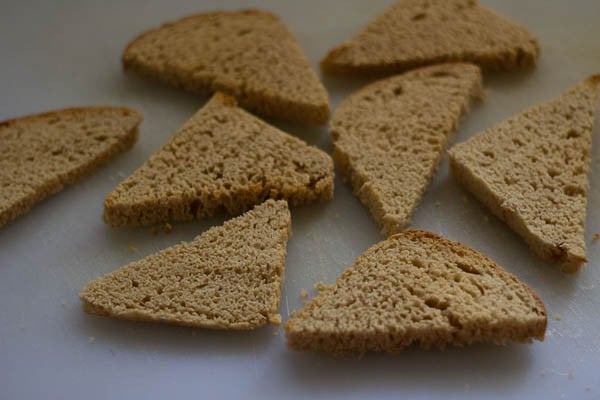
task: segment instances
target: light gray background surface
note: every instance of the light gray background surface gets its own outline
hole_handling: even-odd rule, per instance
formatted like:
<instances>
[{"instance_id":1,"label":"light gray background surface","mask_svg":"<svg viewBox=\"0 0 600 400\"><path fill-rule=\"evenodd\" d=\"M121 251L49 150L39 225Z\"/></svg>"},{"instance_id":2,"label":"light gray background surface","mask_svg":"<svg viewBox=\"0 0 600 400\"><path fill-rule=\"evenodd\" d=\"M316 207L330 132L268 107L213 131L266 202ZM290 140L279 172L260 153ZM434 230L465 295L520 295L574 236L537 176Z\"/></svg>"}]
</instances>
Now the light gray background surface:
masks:
<instances>
[{"instance_id":1,"label":"light gray background surface","mask_svg":"<svg viewBox=\"0 0 600 400\"><path fill-rule=\"evenodd\" d=\"M571 277L532 256L522 241L463 190L448 175L446 158L414 217L414 226L438 232L483 252L531 285L546 303L550 316L545 342L501 347L486 345L427 352L413 348L396 357L374 354L359 360L288 352L284 346L283 327L268 327L252 332L227 333L120 321L85 315L76 294L88 280L182 240L189 240L226 217L175 225L173 233L153 236L148 229L109 229L101 220L103 197L127 174L134 170L205 102L204 98L121 73L120 55L125 45L142 31L197 11L255 6L275 11L289 24L314 67L327 50L357 30L391 1L380 0L262 1L0 1L0 120L61 107L101 104L134 106L144 114L139 143L97 173L36 206L30 213L0 229L0 399L209 398L409 398L413 399L490 398L600 399L600 241L592 243L592 234L600 231L600 143L597 125L593 153L586 236L590 261L585 269ZM529 27L541 39L542 55L538 69L525 73L484 75L488 97L464 121L454 142L458 142L528 106L552 97L591 73L600 73L600 2L595 0L566 1L560 0L484 0L487 4ZM325 204L293 209L293 236L288 245L286 280L280 310L285 322L289 313L302 305L300 290L307 289L312 297L316 281L330 282L362 252L382 238L366 210L338 178L334 199ZM331 147L328 129L275 124L329 151ZM367 81L324 78L333 106Z\"/></svg>"}]
</instances>

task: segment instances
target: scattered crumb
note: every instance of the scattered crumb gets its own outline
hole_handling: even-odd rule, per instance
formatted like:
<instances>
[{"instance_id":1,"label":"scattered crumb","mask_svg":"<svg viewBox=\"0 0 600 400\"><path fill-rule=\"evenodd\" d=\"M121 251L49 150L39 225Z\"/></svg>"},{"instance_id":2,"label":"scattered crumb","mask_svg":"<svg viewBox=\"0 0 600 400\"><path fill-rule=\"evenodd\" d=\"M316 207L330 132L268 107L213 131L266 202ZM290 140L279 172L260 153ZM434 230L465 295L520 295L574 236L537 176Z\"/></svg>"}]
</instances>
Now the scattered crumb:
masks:
<instances>
[{"instance_id":1,"label":"scattered crumb","mask_svg":"<svg viewBox=\"0 0 600 400\"><path fill-rule=\"evenodd\" d=\"M168 234L172 232L173 228L171 224L169 223L165 223L163 228L165 233Z\"/></svg>"},{"instance_id":2,"label":"scattered crumb","mask_svg":"<svg viewBox=\"0 0 600 400\"><path fill-rule=\"evenodd\" d=\"M282 318L280 314L276 314L269 317L269 323L270 323L277 326L281 324L282 320Z\"/></svg>"},{"instance_id":3,"label":"scattered crumb","mask_svg":"<svg viewBox=\"0 0 600 400\"><path fill-rule=\"evenodd\" d=\"M94 336L90 336L88 339L88 342L91 343L95 342L95 338Z\"/></svg>"},{"instance_id":4,"label":"scattered crumb","mask_svg":"<svg viewBox=\"0 0 600 400\"><path fill-rule=\"evenodd\" d=\"M558 312L555 316L555 320L560 321L562 320L562 315L559 313Z\"/></svg>"},{"instance_id":5,"label":"scattered crumb","mask_svg":"<svg viewBox=\"0 0 600 400\"><path fill-rule=\"evenodd\" d=\"M274 336L280 335L279 334L279 330L274 330L273 335Z\"/></svg>"},{"instance_id":6,"label":"scattered crumb","mask_svg":"<svg viewBox=\"0 0 600 400\"><path fill-rule=\"evenodd\" d=\"M300 293L301 297L304 299L306 299L308 295L307 291L303 289L302 289Z\"/></svg>"},{"instance_id":7,"label":"scattered crumb","mask_svg":"<svg viewBox=\"0 0 600 400\"><path fill-rule=\"evenodd\" d=\"M434 203L434 205L436 208L440 208L441 206L441 202L437 201Z\"/></svg>"},{"instance_id":8,"label":"scattered crumb","mask_svg":"<svg viewBox=\"0 0 600 400\"><path fill-rule=\"evenodd\" d=\"M324 284L324 283L320 281L314 284L315 289L316 289L320 292L328 288L328 285Z\"/></svg>"},{"instance_id":9,"label":"scattered crumb","mask_svg":"<svg viewBox=\"0 0 600 400\"><path fill-rule=\"evenodd\" d=\"M126 174L124 172L120 171L118 173L117 171L117 176L119 176L121 178L125 178L126 176Z\"/></svg>"},{"instance_id":10,"label":"scattered crumb","mask_svg":"<svg viewBox=\"0 0 600 400\"><path fill-rule=\"evenodd\" d=\"M130 244L129 249L131 253L135 253L137 252L137 248L133 245L131 245Z\"/></svg>"},{"instance_id":11,"label":"scattered crumb","mask_svg":"<svg viewBox=\"0 0 600 400\"><path fill-rule=\"evenodd\" d=\"M571 369L568 373L568 378L569 380L573 380L575 376L575 374Z\"/></svg>"},{"instance_id":12,"label":"scattered crumb","mask_svg":"<svg viewBox=\"0 0 600 400\"><path fill-rule=\"evenodd\" d=\"M158 228L155 226L154 225L151 229L151 231L152 235L156 236L158 233Z\"/></svg>"},{"instance_id":13,"label":"scattered crumb","mask_svg":"<svg viewBox=\"0 0 600 400\"><path fill-rule=\"evenodd\" d=\"M593 233L592 240L592 241L596 241L600 240L600 233L595 233L594 235Z\"/></svg>"},{"instance_id":14,"label":"scattered crumb","mask_svg":"<svg viewBox=\"0 0 600 400\"><path fill-rule=\"evenodd\" d=\"M484 215L483 219L486 224L489 224L490 222L490 220L489 216L485 215Z\"/></svg>"}]
</instances>

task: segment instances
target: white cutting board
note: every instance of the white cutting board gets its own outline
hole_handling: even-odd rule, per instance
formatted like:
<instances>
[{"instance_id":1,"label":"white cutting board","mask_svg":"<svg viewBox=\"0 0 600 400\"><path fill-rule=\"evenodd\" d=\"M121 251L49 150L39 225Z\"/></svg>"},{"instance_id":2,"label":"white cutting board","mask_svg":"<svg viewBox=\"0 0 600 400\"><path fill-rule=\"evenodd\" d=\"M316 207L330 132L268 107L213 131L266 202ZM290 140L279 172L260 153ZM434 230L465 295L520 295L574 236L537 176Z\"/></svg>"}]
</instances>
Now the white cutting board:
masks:
<instances>
[{"instance_id":1,"label":"white cutting board","mask_svg":"<svg viewBox=\"0 0 600 400\"><path fill-rule=\"evenodd\" d=\"M600 242L592 243L592 234L600 231L600 123L595 132L586 236L589 258L587 267L572 277L532 256L523 242L455 183L448 174L446 158L414 217L414 226L438 232L486 254L533 287L547 304L549 321L546 341L529 345L478 345L467 348L427 352L412 348L399 356L373 355L360 359L333 359L326 355L292 353L285 349L282 327L267 327L254 332L228 333L119 321L83 314L77 294L88 280L182 240L189 240L226 217L175 225L172 234L153 236L148 229L109 230L101 220L103 198L123 176L134 170L204 103L204 98L121 73L120 54L126 44L140 32L185 15L206 10L259 6L277 13L288 22L315 68L321 57L389 4L387 0L241 1L37 1L3 2L0 6L0 120L49 109L90 104L130 105L145 114L138 145L87 179L42 202L28 214L0 229L0 399L37 399L234 398L409 398L413 399L490 398L600 399ZM483 2L522 23L539 36L543 55L535 72L485 75L488 98L469 113L455 138L456 143L530 105L552 97L591 73L600 73L600 1L594 0L489 0ZM300 290L307 289L312 297L316 281L330 282L362 252L382 238L366 210L338 178L334 198L327 203L292 210L294 235L289 243L285 286L280 311L284 318L302 305ZM278 124L294 134L329 151L332 147L327 129ZM324 78L333 108L364 81Z\"/></svg>"}]
</instances>

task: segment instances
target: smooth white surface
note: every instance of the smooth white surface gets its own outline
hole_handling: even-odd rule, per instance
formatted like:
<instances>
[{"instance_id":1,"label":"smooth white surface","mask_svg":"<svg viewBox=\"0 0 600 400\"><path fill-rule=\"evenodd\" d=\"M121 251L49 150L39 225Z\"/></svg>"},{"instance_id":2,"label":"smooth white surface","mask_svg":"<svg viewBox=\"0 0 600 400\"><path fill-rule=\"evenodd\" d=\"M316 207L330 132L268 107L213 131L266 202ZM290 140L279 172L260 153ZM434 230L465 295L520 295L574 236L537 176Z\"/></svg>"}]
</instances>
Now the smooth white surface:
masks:
<instances>
[{"instance_id":1,"label":"smooth white surface","mask_svg":"<svg viewBox=\"0 0 600 400\"><path fill-rule=\"evenodd\" d=\"M83 314L77 294L88 280L179 241L188 240L226 218L175 225L173 234L153 236L148 229L111 230L101 222L102 198L127 174L134 170L207 100L155 83L121 73L120 54L126 43L143 30L197 11L255 6L273 10L288 22L314 66L327 50L361 27L391 1L380 0L262 1L44 1L2 2L0 6L0 120L61 107L98 104L125 105L139 109L145 116L138 145L93 175L38 205L28 214L0 229L0 399L209 398L409 398L413 399L492 398L600 399L600 241L592 243L592 234L600 231L600 142L596 136L593 153L586 237L590 262L582 272L569 277L531 255L522 241L449 178L446 158L414 218L414 226L438 232L486 254L532 286L546 303L550 317L546 341L542 343L501 347L486 345L427 352L412 348L399 356L371 355L359 360L288 352L284 346L283 328L269 327L248 333L209 332L169 326L131 323ZM459 129L456 143L528 106L554 96L587 75L600 72L600 2L593 0L568 1L556 0L491 0L483 2L529 27L543 43L539 69L526 73L485 75L488 98L473 109ZM289 243L285 286L280 311L284 319L302 304L301 289L314 293L313 284L318 281L330 282L362 252L382 238L364 207L337 178L335 198L326 204L293 209L293 237ZM326 128L306 128L278 123L277 125L330 151L330 138ZM333 106L367 81L325 78Z\"/></svg>"}]
</instances>

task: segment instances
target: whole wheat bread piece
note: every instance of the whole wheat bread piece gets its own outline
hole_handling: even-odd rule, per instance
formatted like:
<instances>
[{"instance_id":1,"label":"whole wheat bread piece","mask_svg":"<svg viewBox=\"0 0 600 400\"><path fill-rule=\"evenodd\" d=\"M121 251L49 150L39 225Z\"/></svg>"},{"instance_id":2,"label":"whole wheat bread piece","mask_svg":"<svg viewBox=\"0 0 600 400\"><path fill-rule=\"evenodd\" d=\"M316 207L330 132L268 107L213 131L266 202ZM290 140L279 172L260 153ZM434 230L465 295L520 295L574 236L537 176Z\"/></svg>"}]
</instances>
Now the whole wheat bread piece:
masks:
<instances>
[{"instance_id":1,"label":"whole wheat bread piece","mask_svg":"<svg viewBox=\"0 0 600 400\"><path fill-rule=\"evenodd\" d=\"M106 316L139 321L149 321L215 329L233 329L238 330L253 329L269 323L278 325L281 320L278 310L283 280L287 241L291 234L291 218L286 201L269 200L240 216L227 221L221 226L211 228L190 242L176 245L132 263L90 282L80 294L86 312Z\"/></svg>"},{"instance_id":2,"label":"whole wheat bread piece","mask_svg":"<svg viewBox=\"0 0 600 400\"><path fill-rule=\"evenodd\" d=\"M449 152L450 166L455 178L471 192L499 218L504 221L527 242L533 251L544 260L558 263L565 272L576 272L586 261L586 251L584 238L590 156L592 133L600 90L600 75L594 75L581 82L560 96L518 114L453 147Z\"/></svg>"},{"instance_id":3,"label":"whole wheat bread piece","mask_svg":"<svg viewBox=\"0 0 600 400\"><path fill-rule=\"evenodd\" d=\"M358 91L343 102L334 113L331 126L334 143L334 159L343 179L351 184L354 192L367 207L386 235L399 232L408 224L440 161L447 144L453 135L462 116L467 112L471 98L481 96L481 75L478 67L471 64L442 64L423 68L376 82Z\"/></svg>"},{"instance_id":4,"label":"whole wheat bread piece","mask_svg":"<svg viewBox=\"0 0 600 400\"><path fill-rule=\"evenodd\" d=\"M132 109L119 107L86 107L65 109L13 119L0 123L0 227L19 216L28 212L33 205L89 174L104 164L116 154L127 150L135 143L138 133L137 129L142 119L141 115Z\"/></svg>"},{"instance_id":5,"label":"whole wheat bread piece","mask_svg":"<svg viewBox=\"0 0 600 400\"><path fill-rule=\"evenodd\" d=\"M307 124L322 124L328 121L329 114L328 95L300 48L293 34L279 17L269 12L258 10L245 10L232 12L215 12L193 15L144 33L128 45L122 57L124 68L144 76L156 79L192 92L204 94L221 91L236 97L244 107L264 116L281 118Z\"/></svg>"},{"instance_id":6,"label":"whole wheat bread piece","mask_svg":"<svg viewBox=\"0 0 600 400\"><path fill-rule=\"evenodd\" d=\"M533 290L486 257L459 243L447 240L430 232L411 230L392 236L369 249L356 260L354 266L346 270L333 285L321 287L319 294L287 321L285 326L288 348L296 350L324 351L337 355L361 355L370 351L396 353L411 345L418 345L425 349L450 345L461 346L476 342L491 342L501 345L509 341L529 342L533 339L543 340L547 322L545 307Z\"/></svg>"},{"instance_id":7,"label":"whole wheat bread piece","mask_svg":"<svg viewBox=\"0 0 600 400\"><path fill-rule=\"evenodd\" d=\"M115 188L105 199L104 220L112 226L126 226L147 225L160 222L183 221L211 216L222 210L236 215L269 198L286 199L294 206L329 199L333 192L333 163L329 155L314 147L265 123L237 106L234 98L217 92L210 101L202 108L159 150L143 165Z\"/></svg>"},{"instance_id":8,"label":"whole wheat bread piece","mask_svg":"<svg viewBox=\"0 0 600 400\"><path fill-rule=\"evenodd\" d=\"M479 4L474 0L398 0L385 11L365 26L359 33L328 53L321 63L322 71L335 74L384 74L395 73L421 66L445 62L469 62L477 64L487 70L509 70L535 66L539 53L539 46L536 38L524 28L513 23L501 15Z\"/></svg>"}]
</instances>

